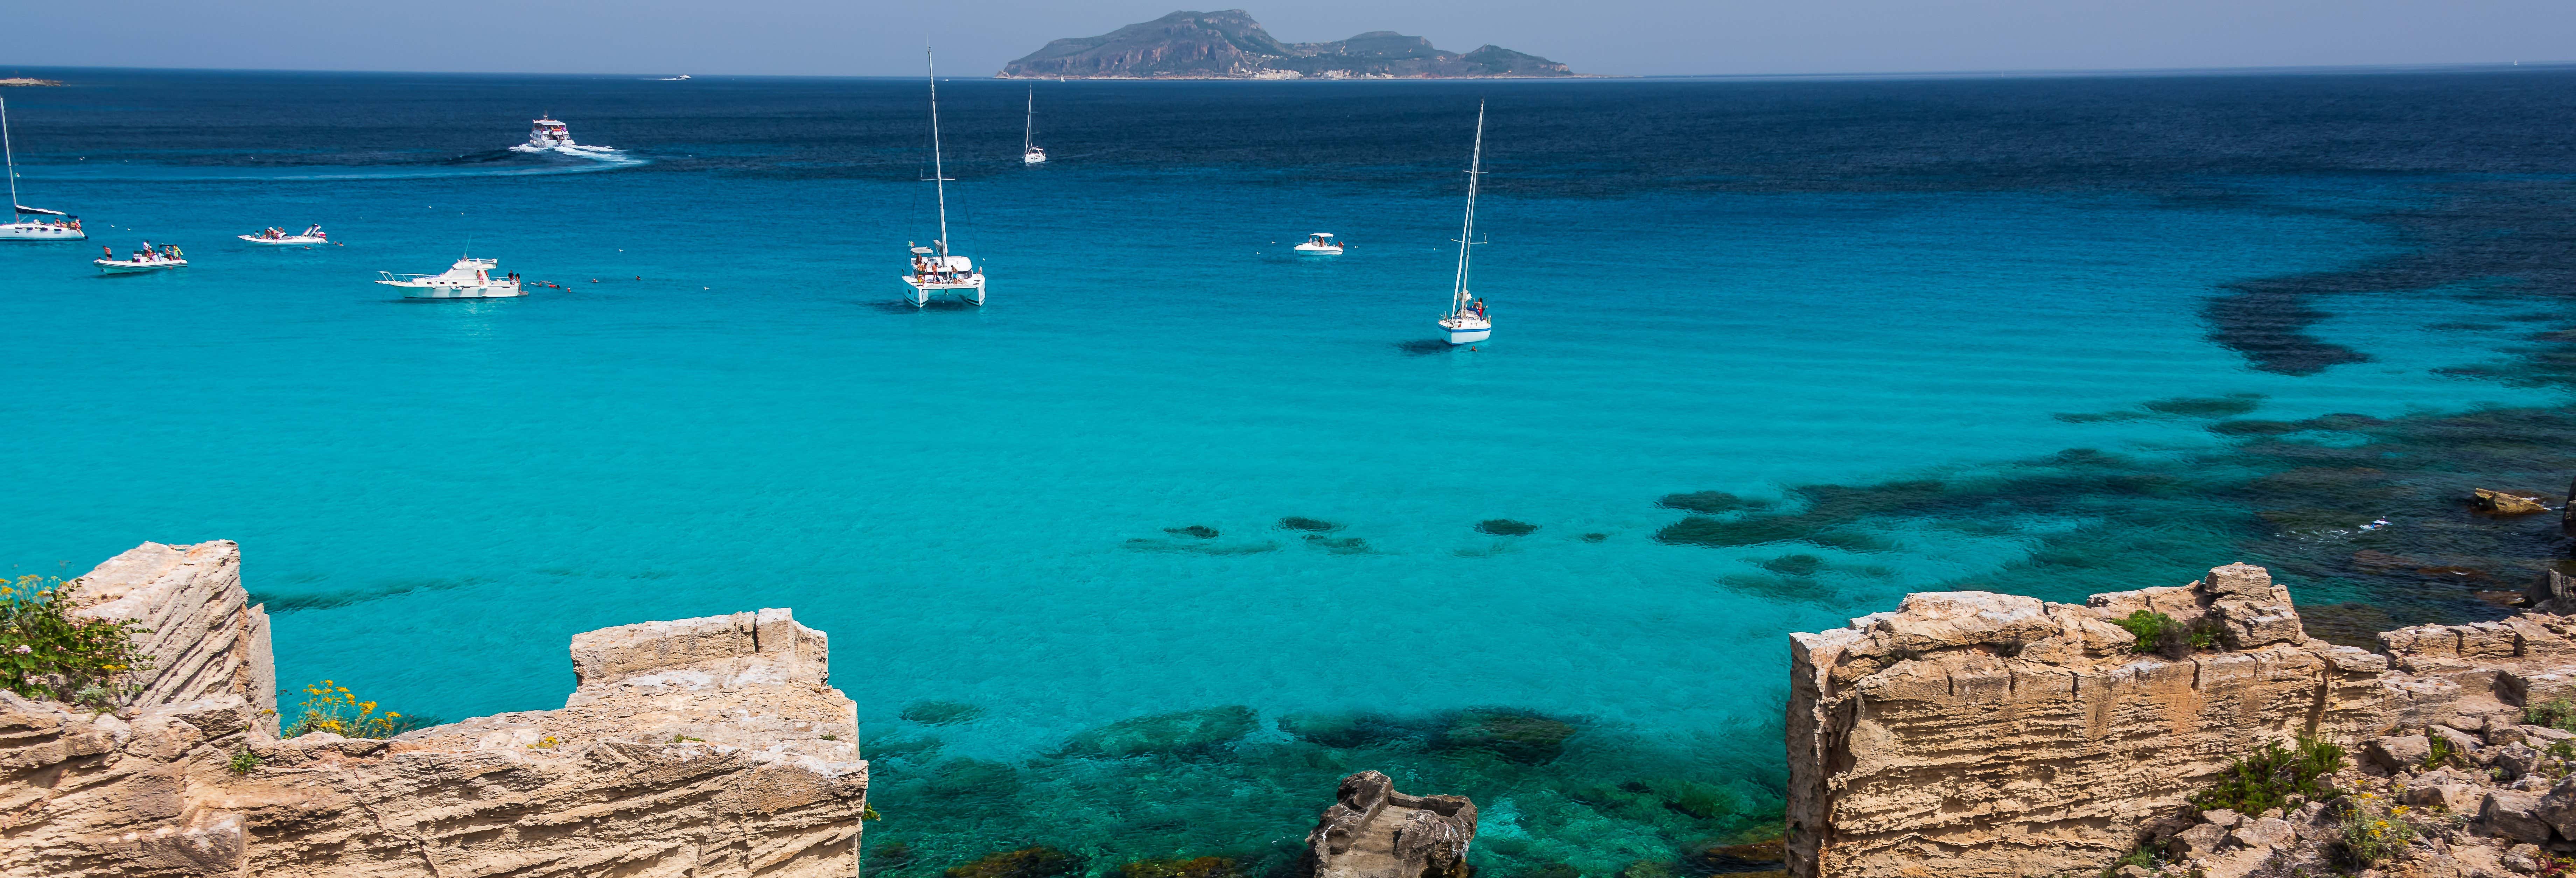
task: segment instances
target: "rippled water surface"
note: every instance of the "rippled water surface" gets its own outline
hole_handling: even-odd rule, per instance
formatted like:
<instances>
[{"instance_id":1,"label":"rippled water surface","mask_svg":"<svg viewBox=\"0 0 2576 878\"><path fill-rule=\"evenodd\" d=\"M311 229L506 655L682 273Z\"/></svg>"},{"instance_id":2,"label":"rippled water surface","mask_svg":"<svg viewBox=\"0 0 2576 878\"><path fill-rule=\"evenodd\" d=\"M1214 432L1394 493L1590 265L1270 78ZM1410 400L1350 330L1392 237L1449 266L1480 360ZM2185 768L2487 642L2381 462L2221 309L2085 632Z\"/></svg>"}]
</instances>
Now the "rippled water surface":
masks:
<instances>
[{"instance_id":1,"label":"rippled water surface","mask_svg":"<svg viewBox=\"0 0 2576 878\"><path fill-rule=\"evenodd\" d=\"M82 214L90 244L0 246L0 405L15 427L0 454L0 559L20 572L78 571L138 541L240 540L288 681L330 677L405 711L455 717L560 704L570 634L609 625L784 605L834 637L834 683L857 700L877 769L871 870L924 877L992 851L1048 844L1099 874L1136 858L1228 856L1247 874L1279 863L1344 772L1378 767L1409 791L1471 793L1486 811L1478 861L1505 876L1721 868L1693 852L1777 824L1785 632L1831 626L1916 590L1987 587L2057 598L2179 581L2234 559L2272 564L2338 640L2410 620L2479 618L2559 551L2554 522L2477 519L2455 501L2470 486L2551 489L2576 468L2566 396L2574 73L2494 73L1899 82L1039 83L1041 168L1016 164L1023 83L943 83L955 242L992 273L988 308L894 306L905 243L933 238L919 82L60 72L73 86L7 92L24 202ZM1498 315L1494 342L1466 351L1435 343L1477 100L1491 101L1478 289ZM562 288L507 302L404 302L369 282L377 271L434 272L466 250ZM540 113L621 151L615 161L507 152ZM86 260L146 238L188 248L184 272L100 278ZM346 246L268 251L231 235L319 222ZM1330 230L1358 244L1339 259L1288 256L1303 233Z\"/></svg>"}]
</instances>

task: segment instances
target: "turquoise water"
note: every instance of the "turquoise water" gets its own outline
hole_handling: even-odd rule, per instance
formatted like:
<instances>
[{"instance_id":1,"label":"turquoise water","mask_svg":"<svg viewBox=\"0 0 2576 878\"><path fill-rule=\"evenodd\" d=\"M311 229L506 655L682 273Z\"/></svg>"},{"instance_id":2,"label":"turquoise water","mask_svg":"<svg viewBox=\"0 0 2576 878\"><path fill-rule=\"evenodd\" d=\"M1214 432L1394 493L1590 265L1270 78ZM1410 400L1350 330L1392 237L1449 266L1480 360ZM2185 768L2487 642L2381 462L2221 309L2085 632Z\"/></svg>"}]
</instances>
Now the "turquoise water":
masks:
<instances>
[{"instance_id":1,"label":"turquoise water","mask_svg":"<svg viewBox=\"0 0 2576 878\"><path fill-rule=\"evenodd\" d=\"M0 406L13 416L0 482L11 487L0 554L18 572L77 572L138 541L240 540L249 587L271 606L282 680L332 678L404 711L455 717L560 704L570 634L609 625L782 606L834 638L835 683L860 704L889 822L875 833L925 852L895 872L1036 842L1088 853L1096 871L1135 856L1261 853L1301 833L1340 771L1386 767L1407 784L1486 785L1490 867L1609 870L1757 826L1776 805L1784 637L2029 562L2041 536L2100 523L2088 514L1997 513L1984 529L1890 526L1884 545L1711 547L1658 540L1664 494L1715 489L1754 499L2093 448L2148 459L2226 451L2209 417L2137 415L2149 400L2243 396L2248 418L2389 417L2560 403L2557 387L2435 371L2509 356L2536 305L2482 281L2337 302L2308 332L2374 358L2303 375L2264 370L2212 339L2204 304L2231 282L2370 267L2424 246L2387 214L2434 202L2455 169L2421 161L2397 174L2150 169L2096 186L2068 178L1887 183L1847 154L1817 157L1819 182L1713 173L1670 187L1618 167L1693 147L1648 138L1591 158L1528 104L1718 114L1743 83L1391 86L1384 92L1099 83L1040 97L1069 121L1046 167L1010 165L1013 87L960 81L956 240L991 273L989 308L895 307L903 241L933 238L905 132L916 85L884 81L731 83L786 111L599 81L444 78L439 94L364 78L298 77L272 98L224 97L231 120L203 130L120 127L120 111L222 89L195 74L98 74L96 85L9 95L29 202L83 214L91 245L0 247ZM1496 102L1479 289L1499 315L1495 340L1469 352L1430 343L1453 263L1458 177L1479 88ZM1239 704L1257 716L1251 734L1119 760L1067 756L1067 739L1121 719ZM404 302L369 282L376 271L437 272L464 249L563 288L509 301ZM1245 114L1231 97L1259 89L1292 131L1407 130L1347 155L1305 144L1161 159ZM1552 716L1578 729L1563 757L1475 761L1440 748L1471 707ZM493 122L478 129L299 131L298 93ZM617 165L496 154L534 113L512 89L543 90L579 138L625 149ZM1719 585L1793 549L1847 574L1831 599L1781 599ZM192 267L160 276L94 277L94 247L141 237L186 246ZM1372 713L1430 728L1332 749L1295 718ZM230 236L313 221L346 246L267 251ZM1645 776L1679 818L1566 791ZM1340 259L1290 257L1286 246L1319 229L1359 243ZM1825 118L1843 83L1761 98ZM975 706L971 722L899 720L926 700ZM2069 578L2054 596L2175 582ZM1692 811L1670 784L1721 791L1727 807ZM2134 184L2144 177L2230 193L2202 198ZM1538 525L1521 537L1479 532L1489 518ZM1160 803L1145 816L1101 804L1121 795ZM1326 534L1280 527L1290 515L1333 522ZM2238 559L2219 542L2201 567Z\"/></svg>"}]
</instances>

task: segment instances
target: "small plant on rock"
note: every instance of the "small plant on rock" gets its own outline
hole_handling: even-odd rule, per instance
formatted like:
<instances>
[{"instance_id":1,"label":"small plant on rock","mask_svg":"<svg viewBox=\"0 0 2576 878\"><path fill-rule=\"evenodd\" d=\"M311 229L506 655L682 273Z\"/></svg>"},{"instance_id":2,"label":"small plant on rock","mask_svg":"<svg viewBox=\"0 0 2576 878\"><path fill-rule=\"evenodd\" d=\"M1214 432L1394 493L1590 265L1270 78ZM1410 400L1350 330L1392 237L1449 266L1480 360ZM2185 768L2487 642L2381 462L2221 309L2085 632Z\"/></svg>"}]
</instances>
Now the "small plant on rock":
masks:
<instances>
[{"instance_id":1,"label":"small plant on rock","mask_svg":"<svg viewBox=\"0 0 2576 878\"><path fill-rule=\"evenodd\" d=\"M2160 649L2168 632L2176 630L2179 623L2172 617L2164 613L2141 609L2123 619L2113 620L2115 624L2131 633L2135 639L2131 651L2138 653L2149 653Z\"/></svg>"},{"instance_id":2,"label":"small plant on rock","mask_svg":"<svg viewBox=\"0 0 2576 878\"><path fill-rule=\"evenodd\" d=\"M2185 639L2186 644L2194 650L2210 650L2218 648L2220 644L2220 629L2218 623L2213 619L2205 617L2194 625Z\"/></svg>"},{"instance_id":3,"label":"small plant on rock","mask_svg":"<svg viewBox=\"0 0 2576 878\"><path fill-rule=\"evenodd\" d=\"M2415 828L2399 815L2379 814L2364 806L2348 806L2341 820L2341 841L2344 852L2356 868L2366 868L2388 859L2416 837Z\"/></svg>"},{"instance_id":4,"label":"small plant on rock","mask_svg":"<svg viewBox=\"0 0 2576 878\"><path fill-rule=\"evenodd\" d=\"M255 753L246 748L234 753L228 760L227 767L230 772L235 775L247 775L263 763L262 759Z\"/></svg>"},{"instance_id":5,"label":"small plant on rock","mask_svg":"<svg viewBox=\"0 0 2576 878\"><path fill-rule=\"evenodd\" d=\"M2344 766L2346 753L2342 747L2321 739L2300 736L2291 748L2274 741L2229 765L2212 788L2189 797L2190 804L2203 810L2223 809L2255 815L2271 808L2291 809L2293 796L2316 802L2333 798L2337 792L2323 781Z\"/></svg>"},{"instance_id":6,"label":"small plant on rock","mask_svg":"<svg viewBox=\"0 0 2576 878\"><path fill-rule=\"evenodd\" d=\"M408 717L396 712L377 713L378 702L362 701L346 687L325 680L306 688L307 696L299 709L298 717L283 728L283 737L290 738L317 732L327 732L351 738L389 738L404 732L434 724L417 717Z\"/></svg>"},{"instance_id":7,"label":"small plant on rock","mask_svg":"<svg viewBox=\"0 0 2576 878\"><path fill-rule=\"evenodd\" d=\"M2121 867L2128 866L2136 866L2152 871L2160 869L2164 864L2164 859L2153 844L2142 843L2118 859L2105 866L2100 873L2100 878L2114 878Z\"/></svg>"},{"instance_id":8,"label":"small plant on rock","mask_svg":"<svg viewBox=\"0 0 2576 878\"><path fill-rule=\"evenodd\" d=\"M78 583L66 583L58 578L29 575L10 581L0 580L0 686L24 697L64 701L100 710L110 709L134 689L133 674L148 669L149 658L133 643L133 634L149 633L130 620L111 621L74 616Z\"/></svg>"},{"instance_id":9,"label":"small plant on rock","mask_svg":"<svg viewBox=\"0 0 2576 878\"><path fill-rule=\"evenodd\" d=\"M2558 698L2545 702L2527 705L2524 709L2524 723L2537 725L2576 733L2576 703L2564 698Z\"/></svg>"},{"instance_id":10,"label":"small plant on rock","mask_svg":"<svg viewBox=\"0 0 2576 878\"><path fill-rule=\"evenodd\" d=\"M2436 768L2444 765L2463 762L2463 754L2445 737L2435 735L2429 737L2429 750L2422 763L2425 768Z\"/></svg>"}]
</instances>

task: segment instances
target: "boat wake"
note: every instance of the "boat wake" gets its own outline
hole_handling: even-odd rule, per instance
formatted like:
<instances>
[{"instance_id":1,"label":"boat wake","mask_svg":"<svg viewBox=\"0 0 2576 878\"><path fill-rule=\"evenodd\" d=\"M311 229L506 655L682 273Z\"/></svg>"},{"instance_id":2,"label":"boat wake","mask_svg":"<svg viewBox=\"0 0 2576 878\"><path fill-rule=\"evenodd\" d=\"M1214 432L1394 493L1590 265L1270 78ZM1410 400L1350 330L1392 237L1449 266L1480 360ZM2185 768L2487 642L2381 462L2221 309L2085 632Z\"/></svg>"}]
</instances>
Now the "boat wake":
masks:
<instances>
[{"instance_id":1,"label":"boat wake","mask_svg":"<svg viewBox=\"0 0 2576 878\"><path fill-rule=\"evenodd\" d=\"M544 146L528 143L522 143L507 148L508 152L526 154L550 154L576 157L620 166L644 164L643 160L634 158L619 150L610 147L567 144Z\"/></svg>"}]
</instances>

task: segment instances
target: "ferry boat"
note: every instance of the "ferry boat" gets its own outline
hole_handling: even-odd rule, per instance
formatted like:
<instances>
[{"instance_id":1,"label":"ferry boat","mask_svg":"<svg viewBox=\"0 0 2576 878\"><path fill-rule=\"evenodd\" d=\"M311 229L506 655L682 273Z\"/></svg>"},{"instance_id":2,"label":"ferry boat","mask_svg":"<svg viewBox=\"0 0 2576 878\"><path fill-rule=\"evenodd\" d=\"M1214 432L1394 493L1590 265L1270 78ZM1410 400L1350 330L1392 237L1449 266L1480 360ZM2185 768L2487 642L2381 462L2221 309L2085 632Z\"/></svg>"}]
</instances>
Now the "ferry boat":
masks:
<instances>
[{"instance_id":1,"label":"ferry boat","mask_svg":"<svg viewBox=\"0 0 2576 878\"><path fill-rule=\"evenodd\" d=\"M407 298L444 299L518 297L525 295L519 279L512 275L496 279L491 275L497 267L497 260L465 257L455 262L448 271L437 275L408 274L398 276L389 272L379 272L381 279L374 282L399 288Z\"/></svg>"},{"instance_id":2,"label":"ferry boat","mask_svg":"<svg viewBox=\"0 0 2576 878\"><path fill-rule=\"evenodd\" d=\"M1306 241L1295 246L1294 251L1301 254L1322 255L1340 255L1344 253L1344 246L1336 240L1332 233L1315 233L1309 235Z\"/></svg>"},{"instance_id":3,"label":"ferry boat","mask_svg":"<svg viewBox=\"0 0 2576 878\"><path fill-rule=\"evenodd\" d=\"M154 245L147 241L143 243L143 247L126 260L114 259L110 250L107 257L92 261L104 274L138 273L166 270L186 267L187 263L180 248L174 245Z\"/></svg>"},{"instance_id":4,"label":"ferry boat","mask_svg":"<svg viewBox=\"0 0 2576 878\"><path fill-rule=\"evenodd\" d=\"M0 160L7 176L12 212L0 226L0 241L77 241L87 239L79 218L59 211L24 206L18 202L13 148L8 141L4 100L0 100Z\"/></svg>"},{"instance_id":5,"label":"ferry boat","mask_svg":"<svg viewBox=\"0 0 2576 878\"><path fill-rule=\"evenodd\" d=\"M985 303L986 278L967 256L950 255L948 226L945 211L944 182L948 181L942 170L936 98L935 68L930 79L930 121L933 140L933 179L937 194L939 237L931 242L932 247L910 246L910 270L901 278L909 289L906 300L917 308L925 307L933 295L955 295L979 307ZM926 69L933 62L926 60Z\"/></svg>"}]
</instances>

